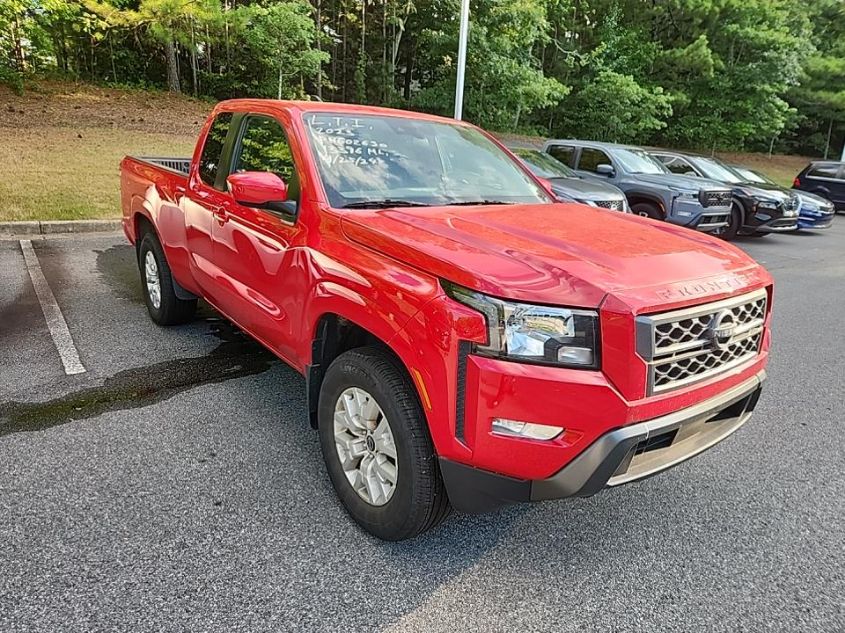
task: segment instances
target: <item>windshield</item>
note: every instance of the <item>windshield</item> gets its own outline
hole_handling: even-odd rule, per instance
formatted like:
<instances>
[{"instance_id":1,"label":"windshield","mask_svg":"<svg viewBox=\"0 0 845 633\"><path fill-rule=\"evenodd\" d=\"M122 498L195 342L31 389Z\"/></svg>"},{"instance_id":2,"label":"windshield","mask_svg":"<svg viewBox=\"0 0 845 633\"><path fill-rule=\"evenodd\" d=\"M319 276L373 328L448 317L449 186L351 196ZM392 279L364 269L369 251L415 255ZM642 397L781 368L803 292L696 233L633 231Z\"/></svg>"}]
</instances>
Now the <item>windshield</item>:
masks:
<instances>
[{"instance_id":1,"label":"windshield","mask_svg":"<svg viewBox=\"0 0 845 633\"><path fill-rule=\"evenodd\" d=\"M567 166L552 156L544 152L538 150L522 148L516 148L511 150L523 161L532 173L539 177L548 179L557 178L578 178L577 174Z\"/></svg>"},{"instance_id":2,"label":"windshield","mask_svg":"<svg viewBox=\"0 0 845 633\"><path fill-rule=\"evenodd\" d=\"M349 115L334 113L306 113L304 121L320 176L332 207L420 206L481 203L551 203L550 199L536 182L510 157L478 130L470 127L397 116Z\"/></svg>"},{"instance_id":3,"label":"windshield","mask_svg":"<svg viewBox=\"0 0 845 633\"><path fill-rule=\"evenodd\" d=\"M644 151L637 149L623 149L614 150L614 157L621 165L626 172L637 174L662 174L671 173L661 162Z\"/></svg>"},{"instance_id":4,"label":"windshield","mask_svg":"<svg viewBox=\"0 0 845 633\"><path fill-rule=\"evenodd\" d=\"M747 182L762 184L773 184L772 181L752 170L741 166L733 166L732 169Z\"/></svg>"},{"instance_id":5,"label":"windshield","mask_svg":"<svg viewBox=\"0 0 845 633\"><path fill-rule=\"evenodd\" d=\"M691 159L705 177L722 182L735 183L739 183L744 180L726 165L715 159L703 157L695 157Z\"/></svg>"}]
</instances>

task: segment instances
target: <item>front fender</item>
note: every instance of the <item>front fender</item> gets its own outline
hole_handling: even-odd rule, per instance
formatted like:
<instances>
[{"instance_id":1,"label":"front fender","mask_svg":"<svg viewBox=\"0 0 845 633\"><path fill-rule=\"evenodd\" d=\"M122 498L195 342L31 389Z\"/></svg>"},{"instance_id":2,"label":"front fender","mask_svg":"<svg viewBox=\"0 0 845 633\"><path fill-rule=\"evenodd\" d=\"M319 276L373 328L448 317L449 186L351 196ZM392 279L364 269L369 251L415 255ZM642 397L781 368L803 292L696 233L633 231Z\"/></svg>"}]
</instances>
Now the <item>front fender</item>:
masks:
<instances>
[{"instance_id":1,"label":"front fender","mask_svg":"<svg viewBox=\"0 0 845 633\"><path fill-rule=\"evenodd\" d=\"M444 295L440 295L422 308L390 341L390 346L402 359L414 381L421 398L436 451L439 456L460 461L469 461L473 451L464 438L472 435L474 421L464 419L464 410L473 394L467 394L464 389L467 369L467 358L473 342L486 342L487 332L484 316L474 310L456 302Z\"/></svg>"},{"instance_id":2,"label":"front fender","mask_svg":"<svg viewBox=\"0 0 845 633\"><path fill-rule=\"evenodd\" d=\"M673 197L668 189L664 192L656 192L651 189L642 189L636 186L630 186L625 189L626 196L629 200L632 198L638 199L656 204L667 214L671 212L672 201Z\"/></svg>"}]
</instances>

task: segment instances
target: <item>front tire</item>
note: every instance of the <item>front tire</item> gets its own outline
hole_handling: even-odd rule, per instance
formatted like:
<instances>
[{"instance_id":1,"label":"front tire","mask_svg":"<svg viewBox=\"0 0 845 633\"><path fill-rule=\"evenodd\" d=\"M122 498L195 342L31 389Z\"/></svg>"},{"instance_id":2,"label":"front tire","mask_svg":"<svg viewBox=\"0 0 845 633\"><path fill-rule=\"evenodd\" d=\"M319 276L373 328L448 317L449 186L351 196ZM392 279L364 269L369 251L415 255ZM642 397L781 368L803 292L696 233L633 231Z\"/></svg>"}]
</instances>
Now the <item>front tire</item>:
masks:
<instances>
[{"instance_id":1,"label":"front tire","mask_svg":"<svg viewBox=\"0 0 845 633\"><path fill-rule=\"evenodd\" d=\"M188 322L193 319L197 305L197 299L186 300L180 299L175 293L171 271L158 238L153 232L149 231L143 235L138 248L138 260L144 298L151 319L156 323L163 326L180 324Z\"/></svg>"},{"instance_id":2,"label":"front tire","mask_svg":"<svg viewBox=\"0 0 845 633\"><path fill-rule=\"evenodd\" d=\"M743 212L734 204L731 208L728 225L722 229L716 235L727 241L731 241L735 239L739 233L743 222ZM750 234L756 234L753 230Z\"/></svg>"},{"instance_id":3,"label":"front tire","mask_svg":"<svg viewBox=\"0 0 845 633\"><path fill-rule=\"evenodd\" d=\"M643 217L650 218L656 220L664 220L663 215L660 209L656 205L649 203L642 202L631 205L631 210L633 214Z\"/></svg>"},{"instance_id":4,"label":"front tire","mask_svg":"<svg viewBox=\"0 0 845 633\"><path fill-rule=\"evenodd\" d=\"M318 409L318 424L321 448L329 475L337 495L349 514L364 530L384 540L397 541L411 538L436 526L450 513L450 507L425 419L413 386L399 362L387 350L367 347L344 352L329 366L321 387Z\"/></svg>"}]
</instances>

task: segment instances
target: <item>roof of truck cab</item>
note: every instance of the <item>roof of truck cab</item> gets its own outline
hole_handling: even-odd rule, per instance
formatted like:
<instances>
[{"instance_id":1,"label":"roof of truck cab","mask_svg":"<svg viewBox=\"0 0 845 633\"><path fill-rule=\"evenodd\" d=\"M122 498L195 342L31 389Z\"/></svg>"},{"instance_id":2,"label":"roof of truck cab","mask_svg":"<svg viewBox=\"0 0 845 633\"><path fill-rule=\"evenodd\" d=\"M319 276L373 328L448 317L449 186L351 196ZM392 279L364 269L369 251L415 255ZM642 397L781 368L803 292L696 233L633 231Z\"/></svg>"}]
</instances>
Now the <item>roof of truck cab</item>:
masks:
<instances>
[{"instance_id":1,"label":"roof of truck cab","mask_svg":"<svg viewBox=\"0 0 845 633\"><path fill-rule=\"evenodd\" d=\"M401 116L411 118L451 124L466 125L472 125L464 121L458 121L451 118L420 112L375 106L330 102L295 100L249 99L232 99L219 102L216 107L215 111L222 110L247 111L256 107L265 108L269 106L304 113L334 113L350 115Z\"/></svg>"},{"instance_id":2,"label":"roof of truck cab","mask_svg":"<svg viewBox=\"0 0 845 633\"><path fill-rule=\"evenodd\" d=\"M643 149L650 153L655 153L675 155L690 158L719 158L692 151L682 150L646 146Z\"/></svg>"},{"instance_id":3,"label":"roof of truck cab","mask_svg":"<svg viewBox=\"0 0 845 633\"><path fill-rule=\"evenodd\" d=\"M545 142L545 145L557 143L566 144L571 144L586 147L613 149L644 150L644 148L638 145L607 142L572 139L550 139Z\"/></svg>"}]
</instances>

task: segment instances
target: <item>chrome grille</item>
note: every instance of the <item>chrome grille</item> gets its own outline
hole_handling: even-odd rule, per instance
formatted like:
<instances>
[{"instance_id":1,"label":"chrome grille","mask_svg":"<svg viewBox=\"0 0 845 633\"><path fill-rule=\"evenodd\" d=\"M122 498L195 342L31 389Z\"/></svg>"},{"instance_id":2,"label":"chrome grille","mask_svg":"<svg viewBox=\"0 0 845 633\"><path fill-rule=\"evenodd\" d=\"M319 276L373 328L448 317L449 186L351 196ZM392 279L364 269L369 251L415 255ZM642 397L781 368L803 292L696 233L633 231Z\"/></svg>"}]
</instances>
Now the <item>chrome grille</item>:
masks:
<instances>
[{"instance_id":1,"label":"chrome grille","mask_svg":"<svg viewBox=\"0 0 845 633\"><path fill-rule=\"evenodd\" d=\"M708 191L702 190L699 194L699 201L703 207L720 206L728 206L731 204L732 196L732 192L727 190L723 191Z\"/></svg>"},{"instance_id":2,"label":"chrome grille","mask_svg":"<svg viewBox=\"0 0 845 633\"><path fill-rule=\"evenodd\" d=\"M758 355L761 346L766 312L767 297L765 289L748 294L717 302L661 314L637 317L637 352L648 363L648 380L649 394L659 393L712 377L748 362Z\"/></svg>"},{"instance_id":3,"label":"chrome grille","mask_svg":"<svg viewBox=\"0 0 845 633\"><path fill-rule=\"evenodd\" d=\"M622 211L624 207L622 200L599 200L593 202L596 206L616 211Z\"/></svg>"}]
</instances>

